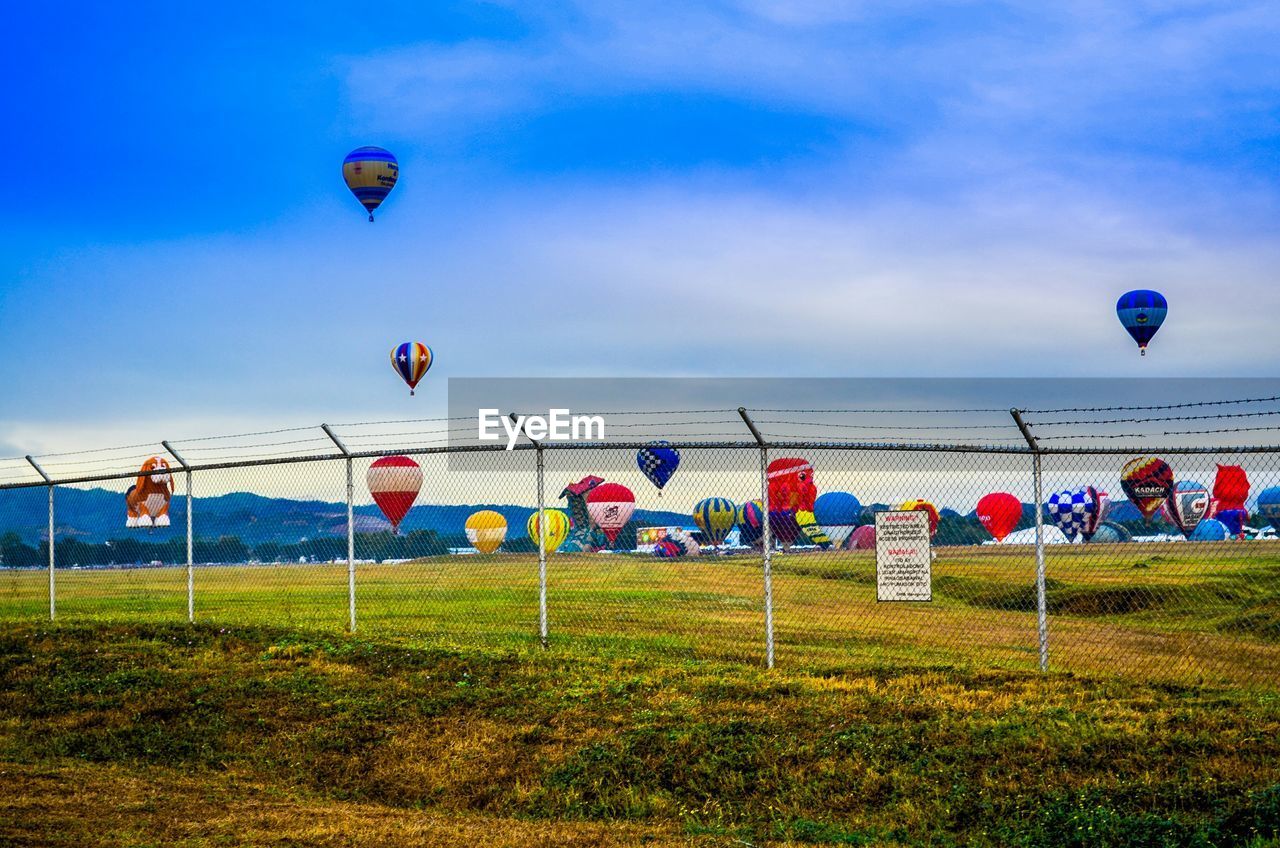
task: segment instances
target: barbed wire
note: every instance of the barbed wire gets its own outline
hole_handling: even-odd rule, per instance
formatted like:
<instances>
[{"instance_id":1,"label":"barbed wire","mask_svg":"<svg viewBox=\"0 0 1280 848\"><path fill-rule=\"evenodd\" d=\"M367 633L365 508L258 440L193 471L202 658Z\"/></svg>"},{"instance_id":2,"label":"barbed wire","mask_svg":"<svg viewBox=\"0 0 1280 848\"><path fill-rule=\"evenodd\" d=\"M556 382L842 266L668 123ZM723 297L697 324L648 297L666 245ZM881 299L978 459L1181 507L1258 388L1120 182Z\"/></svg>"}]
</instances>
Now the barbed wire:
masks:
<instances>
[{"instance_id":1,"label":"barbed wire","mask_svg":"<svg viewBox=\"0 0 1280 848\"><path fill-rule=\"evenodd\" d=\"M1143 418L1125 418L1039 422L1028 422L1028 426L1037 427L1095 425L1122 423L1148 423L1166 421L1219 420L1262 417L1280 415L1280 410L1271 410L1258 412L1240 413L1222 413L1206 415L1147 417Z\"/></svg>"},{"instance_id":2,"label":"barbed wire","mask_svg":"<svg viewBox=\"0 0 1280 848\"><path fill-rule=\"evenodd\" d=\"M770 413L822 414L882 414L899 413L922 414L992 413L1009 414L1008 408L969 408L935 409L888 408L880 409L863 408L827 409L767 408L747 408L747 412Z\"/></svg>"},{"instance_id":3,"label":"barbed wire","mask_svg":"<svg viewBox=\"0 0 1280 848\"><path fill-rule=\"evenodd\" d=\"M1074 412L1150 411L1215 406L1280 401L1280 395L1267 397L1212 401L1188 402L1175 404L1155 405L1144 405L1097 407L1074 407L1039 409L1023 409L1018 411L1028 415L1035 414L1054 414Z\"/></svg>"},{"instance_id":4,"label":"barbed wire","mask_svg":"<svg viewBox=\"0 0 1280 848\"><path fill-rule=\"evenodd\" d=\"M931 425L897 426L848 423L811 422L764 419L754 422L758 424L778 424L800 426L851 429L877 429L897 431L946 430L986 430L991 429L1010 430L1014 429L1014 423L1010 421L1004 424L950 425Z\"/></svg>"}]
</instances>

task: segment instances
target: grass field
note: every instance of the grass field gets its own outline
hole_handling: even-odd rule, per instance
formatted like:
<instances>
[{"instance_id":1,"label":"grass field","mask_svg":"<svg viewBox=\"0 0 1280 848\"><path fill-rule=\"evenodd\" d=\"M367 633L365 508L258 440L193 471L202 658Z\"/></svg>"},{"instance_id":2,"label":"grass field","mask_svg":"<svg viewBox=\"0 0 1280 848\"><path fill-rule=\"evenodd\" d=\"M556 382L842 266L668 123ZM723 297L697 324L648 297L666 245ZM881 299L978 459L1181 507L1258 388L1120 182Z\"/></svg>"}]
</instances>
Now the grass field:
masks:
<instances>
[{"instance_id":1,"label":"grass field","mask_svg":"<svg viewBox=\"0 0 1280 848\"><path fill-rule=\"evenodd\" d=\"M412 646L399 639L211 625L9 623L0 634L0 845L103 846L658 846L874 845L895 846L1280 846L1280 698L1272 691L1228 690L1051 673L901 665L891 670L770 671L709 659L603 656L585 644L540 653L479 646L461 650Z\"/></svg>"},{"instance_id":2,"label":"grass field","mask_svg":"<svg viewBox=\"0 0 1280 848\"><path fill-rule=\"evenodd\" d=\"M1048 548L1050 668L1158 681L1275 687L1280 681L1280 543L1057 546ZM1038 663L1033 551L1028 547L938 548L932 603L876 604L873 557L863 552L780 554L773 560L777 664L806 670L892 668L901 664L1030 670ZM641 556L553 556L549 563L549 618L552 649L583 649L603 656L713 659L759 665L764 659L764 604L758 555L664 560ZM531 555L445 557L403 564L357 566L358 632L415 645L529 651L537 650L537 562ZM266 625L312 632L340 633L347 625L346 565L197 566L195 580L197 621L225 626ZM69 622L174 622L186 620L185 568L58 571L58 619ZM0 620L33 620L48 615L46 572L0 571Z\"/></svg>"}]
</instances>

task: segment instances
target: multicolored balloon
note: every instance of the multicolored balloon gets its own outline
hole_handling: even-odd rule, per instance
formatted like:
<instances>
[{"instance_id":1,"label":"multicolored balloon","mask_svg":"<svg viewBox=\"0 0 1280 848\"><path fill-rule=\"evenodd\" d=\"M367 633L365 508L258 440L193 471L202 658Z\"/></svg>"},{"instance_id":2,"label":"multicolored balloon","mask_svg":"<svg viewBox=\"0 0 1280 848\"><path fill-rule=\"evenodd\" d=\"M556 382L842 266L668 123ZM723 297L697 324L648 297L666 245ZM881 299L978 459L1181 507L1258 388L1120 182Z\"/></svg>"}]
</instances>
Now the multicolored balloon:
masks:
<instances>
[{"instance_id":1,"label":"multicolored balloon","mask_svg":"<svg viewBox=\"0 0 1280 848\"><path fill-rule=\"evenodd\" d=\"M1258 497L1257 506L1259 514L1269 522L1275 530L1280 531L1280 487L1271 487L1262 491Z\"/></svg>"},{"instance_id":2,"label":"multicolored balloon","mask_svg":"<svg viewBox=\"0 0 1280 848\"><path fill-rule=\"evenodd\" d=\"M816 521L832 545L842 547L858 524L862 513L862 505L854 495L846 492L829 492L816 497L813 512Z\"/></svg>"},{"instance_id":3,"label":"multicolored balloon","mask_svg":"<svg viewBox=\"0 0 1280 848\"><path fill-rule=\"evenodd\" d=\"M665 539L655 543L653 552L654 556L660 558L673 558L680 557L685 555L685 549L682 545L671 539Z\"/></svg>"},{"instance_id":4,"label":"multicolored balloon","mask_svg":"<svg viewBox=\"0 0 1280 848\"><path fill-rule=\"evenodd\" d=\"M629 488L617 483L604 483L592 489L586 496L587 509L591 519L604 533L610 545L614 543L619 533L629 520L634 510L635 504L634 495Z\"/></svg>"},{"instance_id":5,"label":"multicolored balloon","mask_svg":"<svg viewBox=\"0 0 1280 848\"><path fill-rule=\"evenodd\" d=\"M700 501L693 509L692 517L709 544L717 546L721 545L736 523L737 517L737 507L732 501L722 497L711 497Z\"/></svg>"},{"instance_id":6,"label":"multicolored balloon","mask_svg":"<svg viewBox=\"0 0 1280 848\"><path fill-rule=\"evenodd\" d=\"M763 502L758 499L745 502L738 508L737 517L737 523L740 533L739 537L742 544L754 546L762 544L764 525L764 519Z\"/></svg>"},{"instance_id":7,"label":"multicolored balloon","mask_svg":"<svg viewBox=\"0 0 1280 848\"><path fill-rule=\"evenodd\" d=\"M1173 492L1174 480L1172 469L1164 460L1154 457L1140 457L1127 462L1121 473L1121 484L1125 493L1148 521Z\"/></svg>"},{"instance_id":8,"label":"multicolored balloon","mask_svg":"<svg viewBox=\"0 0 1280 848\"><path fill-rule=\"evenodd\" d=\"M1178 481L1165 503L1165 512L1171 522L1189 539L1198 525L1208 512L1210 501L1209 491L1204 485L1194 481Z\"/></svg>"},{"instance_id":9,"label":"multicolored balloon","mask_svg":"<svg viewBox=\"0 0 1280 848\"><path fill-rule=\"evenodd\" d=\"M507 521L502 514L493 510L481 510L472 514L465 522L465 531L468 542L483 554L490 554L497 550L505 539L507 528Z\"/></svg>"},{"instance_id":10,"label":"multicolored balloon","mask_svg":"<svg viewBox=\"0 0 1280 848\"><path fill-rule=\"evenodd\" d=\"M1022 518L1022 505L1019 499L1011 494L1003 492L995 492L983 496L976 505L976 514L979 521L997 542L1002 542L1016 527Z\"/></svg>"},{"instance_id":11,"label":"multicolored balloon","mask_svg":"<svg viewBox=\"0 0 1280 848\"><path fill-rule=\"evenodd\" d=\"M564 512L554 509L545 509L547 531L544 537L543 544L546 554L554 553L566 539L569 533L571 525L569 518ZM538 541L539 512L534 511L527 522L527 533L536 545Z\"/></svg>"},{"instance_id":12,"label":"multicolored balloon","mask_svg":"<svg viewBox=\"0 0 1280 848\"><path fill-rule=\"evenodd\" d=\"M400 524L419 494L423 478L422 470L414 460L406 456L394 455L377 459L370 466L366 475L367 487L375 502L391 524L394 533L398 530Z\"/></svg>"},{"instance_id":13,"label":"multicolored balloon","mask_svg":"<svg viewBox=\"0 0 1280 848\"><path fill-rule=\"evenodd\" d=\"M385 199L398 180L398 163L395 156L388 151L379 147L367 146L355 149L345 157L343 164L343 176L348 188L369 213L369 222L375 221L373 213Z\"/></svg>"},{"instance_id":14,"label":"multicolored balloon","mask_svg":"<svg viewBox=\"0 0 1280 848\"><path fill-rule=\"evenodd\" d=\"M406 342L399 345L391 351L390 358L394 369L410 388L410 396L414 395L414 390L416 386L425 375L433 363L434 357L432 350L426 345L419 342Z\"/></svg>"},{"instance_id":15,"label":"multicolored balloon","mask_svg":"<svg viewBox=\"0 0 1280 848\"><path fill-rule=\"evenodd\" d=\"M670 443L664 440L658 440L639 450L636 457L638 466L642 472L659 490L660 495L663 488L668 482L679 466L680 455L678 450L669 446Z\"/></svg>"},{"instance_id":16,"label":"multicolored balloon","mask_svg":"<svg viewBox=\"0 0 1280 848\"><path fill-rule=\"evenodd\" d=\"M1097 490L1092 487L1086 487L1076 490L1065 490L1052 494L1046 502L1045 507L1051 522L1061 531L1068 541L1074 541L1077 535L1081 535L1085 541L1090 540L1100 524L1101 506L1101 499Z\"/></svg>"},{"instance_id":17,"label":"multicolored balloon","mask_svg":"<svg viewBox=\"0 0 1280 848\"><path fill-rule=\"evenodd\" d=\"M1126 293L1119 298L1116 307L1117 316L1126 330L1139 346L1141 355L1145 356L1147 346L1162 324L1167 314L1167 302L1164 296L1158 292L1147 290L1135 290Z\"/></svg>"},{"instance_id":18,"label":"multicolored balloon","mask_svg":"<svg viewBox=\"0 0 1280 848\"><path fill-rule=\"evenodd\" d=\"M910 500L904 502L897 507L898 510L917 511L923 511L927 513L929 517L929 531L931 536L936 535L940 520L940 515L936 506L931 502L918 498Z\"/></svg>"}]
</instances>

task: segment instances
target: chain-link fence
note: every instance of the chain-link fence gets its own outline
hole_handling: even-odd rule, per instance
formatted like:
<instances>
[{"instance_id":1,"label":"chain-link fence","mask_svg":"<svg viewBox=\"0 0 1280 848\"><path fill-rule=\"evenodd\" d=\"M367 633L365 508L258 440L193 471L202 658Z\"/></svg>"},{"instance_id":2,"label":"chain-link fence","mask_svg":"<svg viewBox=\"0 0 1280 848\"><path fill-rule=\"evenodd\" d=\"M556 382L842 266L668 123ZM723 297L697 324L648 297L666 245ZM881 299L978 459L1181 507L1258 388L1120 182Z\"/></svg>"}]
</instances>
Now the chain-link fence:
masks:
<instances>
[{"instance_id":1,"label":"chain-link fence","mask_svg":"<svg viewBox=\"0 0 1280 848\"><path fill-rule=\"evenodd\" d=\"M429 439L359 424L160 445L165 467L137 469L150 445L0 462L0 616L10 619L190 621L366 633L430 643L516 651L543 648L633 656L641 652L813 669L978 666L1115 674L1178 682L1276 686L1280 681L1280 553L1265 492L1280 483L1280 448L1167 442L1160 448L1109 445L1132 434L1097 431L1118 424L1098 409L1085 424L1050 409L963 425L980 443L936 439L953 424L898 429L898 439L868 440L862 430L833 439L849 410L731 410L732 415L665 446L679 453L678 473L660 490L644 472L648 435L604 444L521 443L509 451L446 444L448 421ZM875 516L903 508L927 512L932 531L928 602L879 602ZM827 412L825 438L798 438L801 413ZM1056 446L1053 434L1094 426L1090 448ZM633 507L594 500L605 480L634 494ZM1154 505L1137 484L1171 484ZM539 516L549 533L541 541L529 526ZM1135 458L1147 476L1122 476Z\"/></svg>"}]
</instances>

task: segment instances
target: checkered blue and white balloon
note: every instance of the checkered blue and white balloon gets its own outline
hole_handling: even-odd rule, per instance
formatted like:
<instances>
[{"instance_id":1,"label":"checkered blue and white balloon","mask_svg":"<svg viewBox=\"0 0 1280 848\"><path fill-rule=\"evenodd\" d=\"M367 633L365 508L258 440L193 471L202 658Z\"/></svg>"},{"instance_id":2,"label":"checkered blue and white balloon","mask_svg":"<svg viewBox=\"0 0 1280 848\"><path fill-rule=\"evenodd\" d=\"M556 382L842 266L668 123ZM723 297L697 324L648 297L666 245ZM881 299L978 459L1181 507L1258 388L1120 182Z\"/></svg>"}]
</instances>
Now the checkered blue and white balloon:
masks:
<instances>
[{"instance_id":1,"label":"checkered blue and white balloon","mask_svg":"<svg viewBox=\"0 0 1280 848\"><path fill-rule=\"evenodd\" d=\"M1074 541L1075 537L1083 533L1090 537L1098 524L1097 516L1098 500L1089 487L1073 491L1067 490L1054 493L1050 496L1045 505L1050 518L1069 540Z\"/></svg>"}]
</instances>

